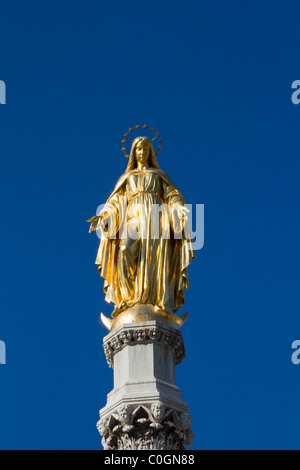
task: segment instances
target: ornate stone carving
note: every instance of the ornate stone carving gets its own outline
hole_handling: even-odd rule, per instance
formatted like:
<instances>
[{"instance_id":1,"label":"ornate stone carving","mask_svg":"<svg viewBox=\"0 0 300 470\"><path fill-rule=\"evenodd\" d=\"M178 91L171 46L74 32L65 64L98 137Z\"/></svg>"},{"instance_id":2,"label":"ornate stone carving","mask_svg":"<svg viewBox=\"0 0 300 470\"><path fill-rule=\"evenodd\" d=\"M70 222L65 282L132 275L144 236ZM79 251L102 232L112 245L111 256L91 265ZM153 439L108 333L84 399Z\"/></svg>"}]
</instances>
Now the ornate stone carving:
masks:
<instances>
[{"instance_id":1,"label":"ornate stone carving","mask_svg":"<svg viewBox=\"0 0 300 470\"><path fill-rule=\"evenodd\" d=\"M151 404L150 408L142 405L135 408L125 404L119 406L116 413L112 413L109 417L101 418L97 425L98 430L102 438L102 443L104 450L183 450L193 442L194 435L190 428L191 426L191 418L189 412L178 412L172 409L167 409L164 403L159 401Z\"/></svg>"},{"instance_id":2,"label":"ornate stone carving","mask_svg":"<svg viewBox=\"0 0 300 470\"><path fill-rule=\"evenodd\" d=\"M121 332L119 337L120 337L121 342L125 345L126 344L131 342L132 338L131 331L125 330Z\"/></svg>"},{"instance_id":3,"label":"ornate stone carving","mask_svg":"<svg viewBox=\"0 0 300 470\"><path fill-rule=\"evenodd\" d=\"M171 347L173 349L174 361L175 365L179 364L185 357L185 348L181 332L178 330L166 330L165 327L158 325L154 327L129 327L125 329L123 328L118 333L118 330L113 334L108 335L107 339L104 340L103 348L109 367L113 368L114 359L114 355L128 345L138 344L152 342L161 344L167 347Z\"/></svg>"},{"instance_id":4,"label":"ornate stone carving","mask_svg":"<svg viewBox=\"0 0 300 470\"><path fill-rule=\"evenodd\" d=\"M154 341L159 341L162 336L162 332L158 329L160 328L151 328L149 331L149 338Z\"/></svg>"},{"instance_id":5,"label":"ornate stone carving","mask_svg":"<svg viewBox=\"0 0 300 470\"><path fill-rule=\"evenodd\" d=\"M145 340L146 340L146 330L144 329L138 329L134 331L134 338L136 342L141 342Z\"/></svg>"}]
</instances>

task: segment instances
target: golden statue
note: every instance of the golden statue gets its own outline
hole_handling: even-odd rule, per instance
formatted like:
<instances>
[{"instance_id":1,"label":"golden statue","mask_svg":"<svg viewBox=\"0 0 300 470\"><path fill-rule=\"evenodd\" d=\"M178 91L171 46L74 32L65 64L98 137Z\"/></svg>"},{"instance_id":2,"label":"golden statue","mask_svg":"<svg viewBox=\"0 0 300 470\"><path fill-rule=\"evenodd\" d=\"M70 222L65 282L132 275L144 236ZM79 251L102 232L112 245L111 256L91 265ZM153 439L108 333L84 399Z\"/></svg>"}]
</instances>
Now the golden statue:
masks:
<instances>
[{"instance_id":1,"label":"golden statue","mask_svg":"<svg viewBox=\"0 0 300 470\"><path fill-rule=\"evenodd\" d=\"M188 276L187 269L194 255L192 243L188 237L188 209L184 206L185 200L173 183L167 173L159 168L151 140L147 137L138 137L133 141L126 171L119 180L101 212L87 221L91 222L90 231L101 229L102 236L96 260L99 272L104 281L105 300L114 303L113 320L107 318L101 313L102 321L110 330L126 322L150 320L157 319L178 328L185 321L187 313L181 317L174 314L185 304L184 292L188 287ZM157 222L155 234L153 214L155 213Z\"/></svg>"}]
</instances>

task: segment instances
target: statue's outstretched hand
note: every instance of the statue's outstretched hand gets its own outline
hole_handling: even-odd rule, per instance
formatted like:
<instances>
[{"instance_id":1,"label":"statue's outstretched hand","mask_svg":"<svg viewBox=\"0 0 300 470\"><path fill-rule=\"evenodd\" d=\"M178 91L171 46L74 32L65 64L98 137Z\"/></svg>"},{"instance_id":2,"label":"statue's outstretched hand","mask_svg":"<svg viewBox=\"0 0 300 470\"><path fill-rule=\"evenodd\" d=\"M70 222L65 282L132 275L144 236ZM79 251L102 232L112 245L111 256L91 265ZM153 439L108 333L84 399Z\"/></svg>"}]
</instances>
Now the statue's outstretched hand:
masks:
<instances>
[{"instance_id":1,"label":"statue's outstretched hand","mask_svg":"<svg viewBox=\"0 0 300 470\"><path fill-rule=\"evenodd\" d=\"M176 209L179 219L180 219L184 222L188 217L188 215L187 215L190 211L183 205L177 203L176 206L175 204Z\"/></svg>"},{"instance_id":2,"label":"statue's outstretched hand","mask_svg":"<svg viewBox=\"0 0 300 470\"><path fill-rule=\"evenodd\" d=\"M93 231L95 231L102 227L104 219L105 219L110 216L109 215L108 212L104 209L102 209L102 210L98 215L94 216L90 219L87 220L87 222L91 222L91 224L89 229L89 233L91 233Z\"/></svg>"},{"instance_id":3,"label":"statue's outstretched hand","mask_svg":"<svg viewBox=\"0 0 300 470\"><path fill-rule=\"evenodd\" d=\"M91 223L89 230L89 233L93 232L91 231L96 231L99 227L99 222L101 218L101 215L97 215L87 220L88 224L90 221Z\"/></svg>"}]
</instances>

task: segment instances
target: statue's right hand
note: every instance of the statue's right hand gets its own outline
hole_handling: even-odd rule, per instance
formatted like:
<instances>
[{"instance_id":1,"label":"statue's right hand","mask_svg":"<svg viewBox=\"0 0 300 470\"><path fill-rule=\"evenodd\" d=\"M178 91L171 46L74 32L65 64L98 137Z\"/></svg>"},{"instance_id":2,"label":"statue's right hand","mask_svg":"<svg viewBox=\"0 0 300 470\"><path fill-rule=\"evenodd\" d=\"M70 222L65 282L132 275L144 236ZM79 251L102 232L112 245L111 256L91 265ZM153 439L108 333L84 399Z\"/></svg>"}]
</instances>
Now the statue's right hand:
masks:
<instances>
[{"instance_id":1,"label":"statue's right hand","mask_svg":"<svg viewBox=\"0 0 300 470\"><path fill-rule=\"evenodd\" d=\"M91 222L90 228L89 229L89 233L90 233L97 230L101 227L103 220L109 216L108 210L102 209L100 213L97 215L87 220L87 222Z\"/></svg>"},{"instance_id":2,"label":"statue's right hand","mask_svg":"<svg viewBox=\"0 0 300 470\"><path fill-rule=\"evenodd\" d=\"M99 220L101 217L101 215L97 215L87 220L87 222L91 222L90 228L89 229L89 233L93 232L91 231L96 231L98 227L99 221Z\"/></svg>"}]
</instances>

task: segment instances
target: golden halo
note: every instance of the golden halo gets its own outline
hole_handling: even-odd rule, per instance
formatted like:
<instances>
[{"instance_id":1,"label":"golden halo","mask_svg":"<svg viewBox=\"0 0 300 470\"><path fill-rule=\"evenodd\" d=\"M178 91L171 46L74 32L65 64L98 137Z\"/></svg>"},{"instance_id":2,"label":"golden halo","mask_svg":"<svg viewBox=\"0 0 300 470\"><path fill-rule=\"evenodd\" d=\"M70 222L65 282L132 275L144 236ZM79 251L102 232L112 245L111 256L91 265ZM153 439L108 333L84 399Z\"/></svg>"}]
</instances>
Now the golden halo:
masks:
<instances>
[{"instance_id":1,"label":"golden halo","mask_svg":"<svg viewBox=\"0 0 300 470\"><path fill-rule=\"evenodd\" d=\"M162 140L161 140L159 132L155 131L155 128L147 125L140 126L142 125L136 125L135 127L131 128L125 133L121 142L122 144L122 150L124 153L126 158L129 158L129 154L128 156L126 153L125 145L126 139L133 141L128 137L129 134L135 130L142 129L149 129L153 132L155 133L155 137L151 140L153 141L158 138L159 145L157 150L156 155L156 157L158 153L161 149L161 146Z\"/></svg>"}]
</instances>

